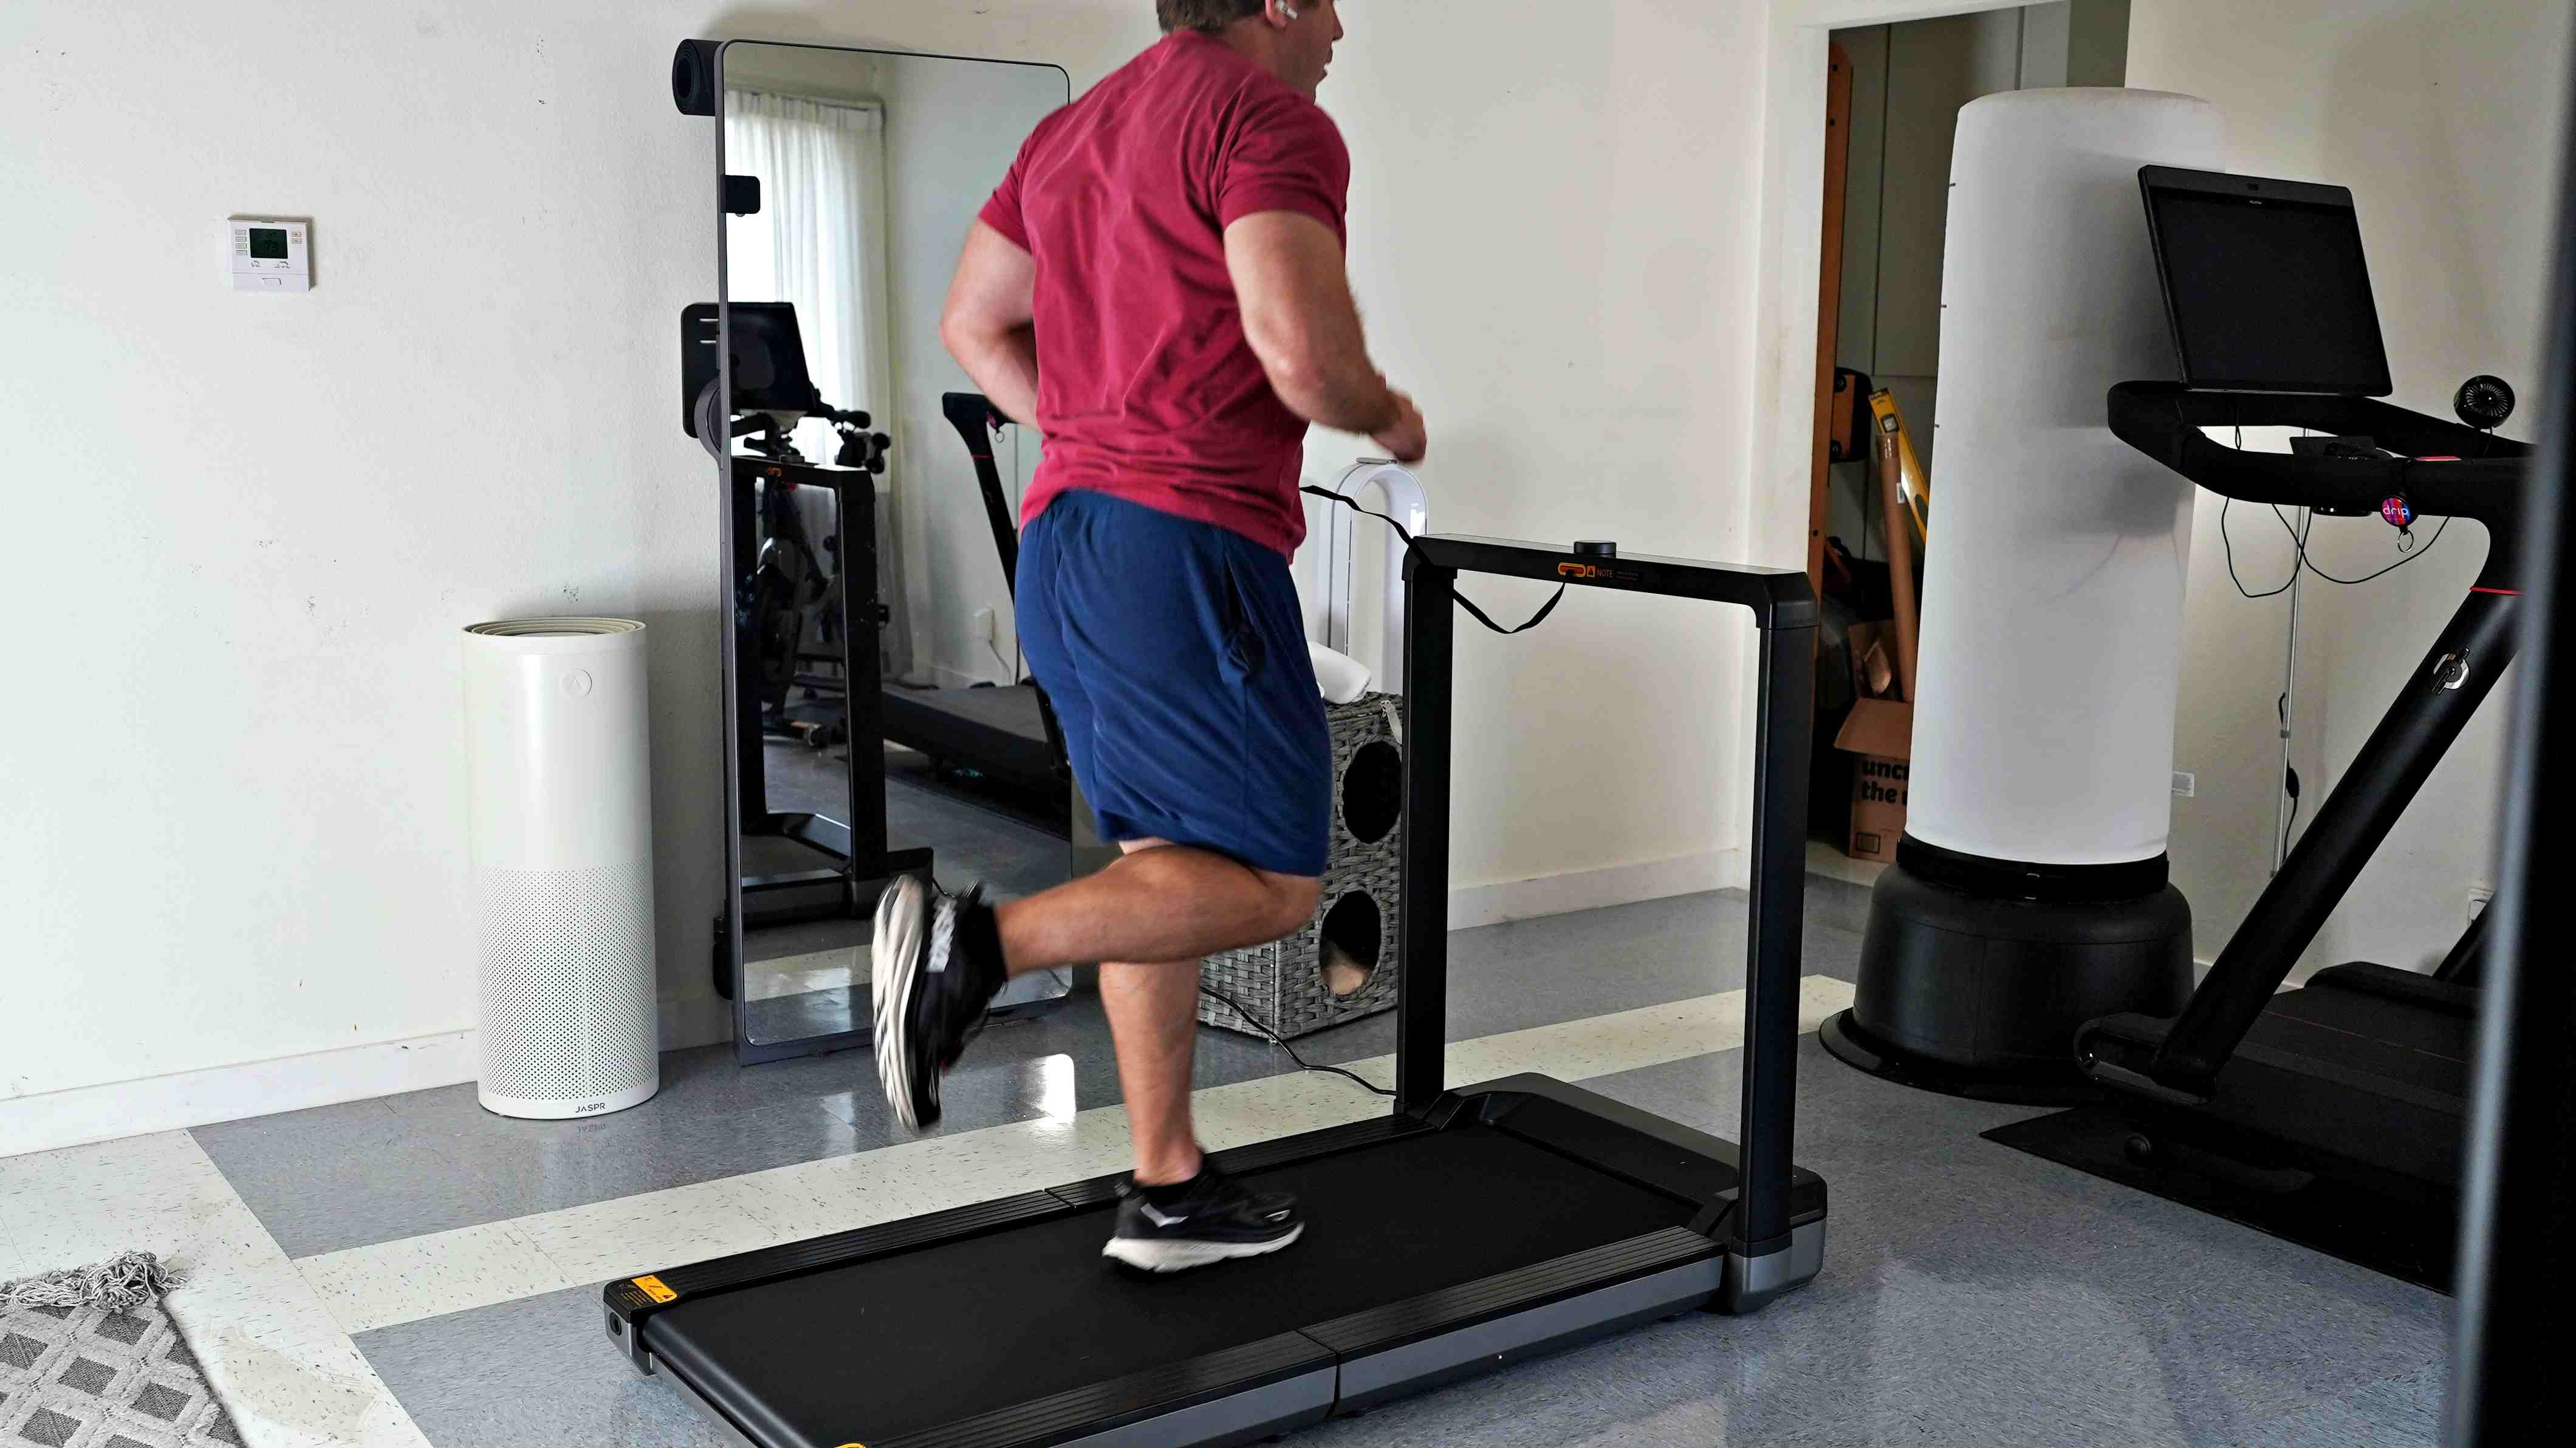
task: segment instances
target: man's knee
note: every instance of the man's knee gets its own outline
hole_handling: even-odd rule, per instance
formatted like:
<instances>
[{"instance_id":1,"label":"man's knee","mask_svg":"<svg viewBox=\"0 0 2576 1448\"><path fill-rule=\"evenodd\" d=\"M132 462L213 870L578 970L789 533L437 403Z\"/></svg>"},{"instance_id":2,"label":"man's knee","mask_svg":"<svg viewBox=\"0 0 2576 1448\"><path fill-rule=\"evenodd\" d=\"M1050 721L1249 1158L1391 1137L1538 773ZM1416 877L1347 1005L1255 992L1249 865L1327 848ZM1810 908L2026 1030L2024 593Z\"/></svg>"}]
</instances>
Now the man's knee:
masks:
<instances>
[{"instance_id":1,"label":"man's knee","mask_svg":"<svg viewBox=\"0 0 2576 1448\"><path fill-rule=\"evenodd\" d=\"M1264 924L1265 940L1279 939L1299 931L1313 916L1321 899L1321 882L1318 878L1278 875L1264 872L1273 908Z\"/></svg>"}]
</instances>

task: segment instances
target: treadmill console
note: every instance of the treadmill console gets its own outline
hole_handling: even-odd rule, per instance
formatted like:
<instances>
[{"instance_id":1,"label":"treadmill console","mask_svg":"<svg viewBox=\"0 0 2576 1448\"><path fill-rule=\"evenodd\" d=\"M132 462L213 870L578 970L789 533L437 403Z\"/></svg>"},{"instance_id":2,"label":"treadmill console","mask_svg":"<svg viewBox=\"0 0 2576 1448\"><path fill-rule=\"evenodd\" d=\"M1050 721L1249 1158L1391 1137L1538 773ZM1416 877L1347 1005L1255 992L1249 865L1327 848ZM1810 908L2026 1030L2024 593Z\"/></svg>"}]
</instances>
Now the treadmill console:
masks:
<instances>
[{"instance_id":1,"label":"treadmill console","mask_svg":"<svg viewBox=\"0 0 2576 1448\"><path fill-rule=\"evenodd\" d=\"M2149 165L2139 171L2153 247L2177 349L2180 379L2192 388L2381 397L2393 390L2352 196L2342 187Z\"/></svg>"}]
</instances>

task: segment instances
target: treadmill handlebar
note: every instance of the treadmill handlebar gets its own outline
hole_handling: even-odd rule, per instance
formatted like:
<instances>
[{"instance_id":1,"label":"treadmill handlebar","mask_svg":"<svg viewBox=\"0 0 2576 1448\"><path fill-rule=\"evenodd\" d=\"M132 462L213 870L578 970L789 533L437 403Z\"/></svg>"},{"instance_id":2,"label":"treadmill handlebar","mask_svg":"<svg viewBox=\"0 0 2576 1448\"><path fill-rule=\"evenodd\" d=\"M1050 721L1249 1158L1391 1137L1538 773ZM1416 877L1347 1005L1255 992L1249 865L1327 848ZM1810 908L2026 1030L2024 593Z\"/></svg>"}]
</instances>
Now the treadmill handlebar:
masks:
<instances>
[{"instance_id":1,"label":"treadmill handlebar","mask_svg":"<svg viewBox=\"0 0 2576 1448\"><path fill-rule=\"evenodd\" d=\"M1585 552L1583 544L1559 544L1459 535L1426 535L1418 538L1407 562L1407 576L1423 563L1455 572L1514 576L1574 586L1614 588L1631 592L1705 600L1747 607L1762 629L1814 627L1819 618L1818 606L1808 578L1802 571L1641 554Z\"/></svg>"},{"instance_id":2,"label":"treadmill handlebar","mask_svg":"<svg viewBox=\"0 0 2576 1448\"><path fill-rule=\"evenodd\" d=\"M2509 558L2517 531L2521 484L2528 467L2529 445L2363 397L2196 390L2170 382L2125 382L2111 387L2107 400L2108 426L2117 437L2193 482L2234 500L2308 508L2337 515L2370 516L2392 497L2405 497L2420 515L2470 518L2486 526L2495 538L2494 555ZM2334 436L2365 435L2398 457L2314 457L2239 449L2211 440L2202 428L2294 426Z\"/></svg>"},{"instance_id":3,"label":"treadmill handlebar","mask_svg":"<svg viewBox=\"0 0 2576 1448\"><path fill-rule=\"evenodd\" d=\"M1486 574L1732 604L1753 612L1758 629L1745 1015L1735 1204L1721 1227L1731 1252L1746 1259L1774 1254L1797 1228L1791 1196L1807 810L1813 710L1813 636L1819 608L1804 572L1632 554L1577 553L1570 544L1432 534L1417 538L1406 556L1404 779L1398 922L1396 1114L1419 1117L1438 1112L1444 1099L1456 622L1460 574Z\"/></svg>"},{"instance_id":4,"label":"treadmill handlebar","mask_svg":"<svg viewBox=\"0 0 2576 1448\"><path fill-rule=\"evenodd\" d=\"M989 454L991 450L991 435L1011 421L981 393L952 392L942 395L943 416L969 441L970 448Z\"/></svg>"}]
</instances>

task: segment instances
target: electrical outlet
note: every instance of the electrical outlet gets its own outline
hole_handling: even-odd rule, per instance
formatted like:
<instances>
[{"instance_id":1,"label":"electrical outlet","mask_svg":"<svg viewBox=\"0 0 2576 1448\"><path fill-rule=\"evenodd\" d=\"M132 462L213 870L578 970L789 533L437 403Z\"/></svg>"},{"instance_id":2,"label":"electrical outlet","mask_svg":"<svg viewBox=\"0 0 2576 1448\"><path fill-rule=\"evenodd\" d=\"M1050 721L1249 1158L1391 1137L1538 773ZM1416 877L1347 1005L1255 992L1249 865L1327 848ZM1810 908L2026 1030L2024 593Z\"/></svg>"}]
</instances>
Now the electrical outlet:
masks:
<instances>
[{"instance_id":1,"label":"electrical outlet","mask_svg":"<svg viewBox=\"0 0 2576 1448\"><path fill-rule=\"evenodd\" d=\"M2173 771L2171 781L2172 794L2178 797L2189 798L2196 796L2196 774L2184 771Z\"/></svg>"},{"instance_id":2,"label":"electrical outlet","mask_svg":"<svg viewBox=\"0 0 2576 1448\"><path fill-rule=\"evenodd\" d=\"M2466 914L2468 923L2475 923L2491 903L2494 893L2493 886L2473 885L2468 888Z\"/></svg>"},{"instance_id":3,"label":"electrical outlet","mask_svg":"<svg viewBox=\"0 0 2576 1448\"><path fill-rule=\"evenodd\" d=\"M997 644L996 617L994 610L987 608L977 610L973 616L973 627L978 638L989 645Z\"/></svg>"}]
</instances>

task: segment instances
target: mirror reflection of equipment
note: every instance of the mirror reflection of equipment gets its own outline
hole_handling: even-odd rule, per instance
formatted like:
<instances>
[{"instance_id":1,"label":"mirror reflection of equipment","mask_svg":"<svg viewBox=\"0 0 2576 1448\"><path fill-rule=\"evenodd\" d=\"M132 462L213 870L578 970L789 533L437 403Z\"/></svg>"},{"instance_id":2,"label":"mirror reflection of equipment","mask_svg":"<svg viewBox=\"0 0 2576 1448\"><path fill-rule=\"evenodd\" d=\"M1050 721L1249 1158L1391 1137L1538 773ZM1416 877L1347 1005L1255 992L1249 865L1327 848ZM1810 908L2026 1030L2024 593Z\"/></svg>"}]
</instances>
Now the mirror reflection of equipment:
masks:
<instances>
[{"instance_id":1,"label":"mirror reflection of equipment","mask_svg":"<svg viewBox=\"0 0 2576 1448\"><path fill-rule=\"evenodd\" d=\"M1061 818L923 778L914 752L886 747L890 672L916 667L914 628L974 608L983 582L920 552L921 529L978 513L938 421L938 392L955 374L935 335L939 296L973 205L1004 171L1029 127L1071 98L1065 73L1053 66L762 42L687 41L672 58L673 99L682 113L715 121L711 197L720 254L719 298L683 317L683 426L721 460L727 762L728 877L711 959L718 991L733 1001L736 1059L745 1064L866 1045L873 906L888 875L917 871L991 880L1004 895L1029 893L1067 879L1071 862ZM1015 1019L1064 995L1069 973L1049 971L1014 982L1003 1015Z\"/></svg>"}]
</instances>

